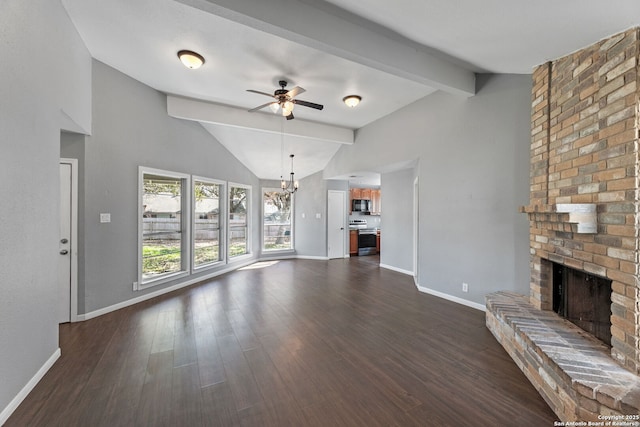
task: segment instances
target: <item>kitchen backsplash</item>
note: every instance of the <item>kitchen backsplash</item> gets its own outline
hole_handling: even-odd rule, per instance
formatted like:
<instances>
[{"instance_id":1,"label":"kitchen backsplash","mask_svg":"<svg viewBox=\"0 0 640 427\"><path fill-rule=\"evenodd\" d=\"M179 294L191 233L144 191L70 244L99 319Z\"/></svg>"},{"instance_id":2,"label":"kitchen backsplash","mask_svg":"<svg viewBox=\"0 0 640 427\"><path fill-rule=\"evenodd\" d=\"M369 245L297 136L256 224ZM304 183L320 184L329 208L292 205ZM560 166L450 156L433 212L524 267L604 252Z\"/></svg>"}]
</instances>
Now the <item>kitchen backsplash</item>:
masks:
<instances>
[{"instance_id":1,"label":"kitchen backsplash","mask_svg":"<svg viewBox=\"0 0 640 427\"><path fill-rule=\"evenodd\" d=\"M348 220L357 219L365 219L367 222L367 227L370 228L381 228L381 217L379 216L366 215L359 212L355 212L351 214L350 214L348 218Z\"/></svg>"}]
</instances>

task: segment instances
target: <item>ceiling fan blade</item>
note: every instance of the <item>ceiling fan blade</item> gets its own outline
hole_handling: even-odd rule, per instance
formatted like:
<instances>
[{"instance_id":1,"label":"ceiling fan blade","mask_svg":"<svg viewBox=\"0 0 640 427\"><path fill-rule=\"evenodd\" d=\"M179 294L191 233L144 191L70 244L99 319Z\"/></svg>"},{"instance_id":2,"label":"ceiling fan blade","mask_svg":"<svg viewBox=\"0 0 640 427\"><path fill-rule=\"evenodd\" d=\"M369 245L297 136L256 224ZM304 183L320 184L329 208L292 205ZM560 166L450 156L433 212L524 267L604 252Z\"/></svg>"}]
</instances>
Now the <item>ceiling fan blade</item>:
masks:
<instances>
[{"instance_id":1,"label":"ceiling fan blade","mask_svg":"<svg viewBox=\"0 0 640 427\"><path fill-rule=\"evenodd\" d=\"M290 113L288 113L290 114L284 117L288 120L290 120L294 119L294 116L292 112Z\"/></svg>"},{"instance_id":2,"label":"ceiling fan blade","mask_svg":"<svg viewBox=\"0 0 640 427\"><path fill-rule=\"evenodd\" d=\"M251 90L251 89L245 91L255 93L271 97L275 97L273 96L275 95L255 90Z\"/></svg>"},{"instance_id":3,"label":"ceiling fan blade","mask_svg":"<svg viewBox=\"0 0 640 427\"><path fill-rule=\"evenodd\" d=\"M316 109L321 110L323 109L323 105L306 101L293 99L292 102L293 102L300 105Z\"/></svg>"},{"instance_id":4,"label":"ceiling fan blade","mask_svg":"<svg viewBox=\"0 0 640 427\"><path fill-rule=\"evenodd\" d=\"M291 98L293 98L299 94L304 93L306 90L298 86L296 86L287 92L286 95Z\"/></svg>"},{"instance_id":5,"label":"ceiling fan blade","mask_svg":"<svg viewBox=\"0 0 640 427\"><path fill-rule=\"evenodd\" d=\"M275 102L270 102L265 104L264 104L249 110L247 111L250 112L254 112L259 110L265 107L269 106Z\"/></svg>"}]
</instances>

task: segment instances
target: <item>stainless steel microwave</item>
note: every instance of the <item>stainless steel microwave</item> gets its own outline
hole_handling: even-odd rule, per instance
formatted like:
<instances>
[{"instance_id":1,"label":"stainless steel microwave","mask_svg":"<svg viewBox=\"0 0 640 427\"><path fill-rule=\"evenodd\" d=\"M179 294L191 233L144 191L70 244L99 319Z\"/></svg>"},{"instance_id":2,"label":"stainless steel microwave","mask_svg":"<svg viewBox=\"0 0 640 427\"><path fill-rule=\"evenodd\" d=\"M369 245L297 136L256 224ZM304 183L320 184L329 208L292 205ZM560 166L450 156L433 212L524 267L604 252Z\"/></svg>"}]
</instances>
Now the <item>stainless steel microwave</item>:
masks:
<instances>
[{"instance_id":1,"label":"stainless steel microwave","mask_svg":"<svg viewBox=\"0 0 640 427\"><path fill-rule=\"evenodd\" d=\"M369 200L357 199L353 199L352 202L352 211L357 212L369 213L371 209L371 201Z\"/></svg>"}]
</instances>

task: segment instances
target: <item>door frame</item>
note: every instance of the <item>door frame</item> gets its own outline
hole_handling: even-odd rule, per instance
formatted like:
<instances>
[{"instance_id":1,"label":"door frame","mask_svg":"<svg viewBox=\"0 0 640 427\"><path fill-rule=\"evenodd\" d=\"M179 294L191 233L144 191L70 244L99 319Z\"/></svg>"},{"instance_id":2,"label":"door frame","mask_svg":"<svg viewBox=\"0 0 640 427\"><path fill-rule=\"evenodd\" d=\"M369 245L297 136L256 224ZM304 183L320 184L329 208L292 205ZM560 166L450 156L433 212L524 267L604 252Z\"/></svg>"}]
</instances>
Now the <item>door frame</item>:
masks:
<instances>
[{"instance_id":1,"label":"door frame","mask_svg":"<svg viewBox=\"0 0 640 427\"><path fill-rule=\"evenodd\" d=\"M330 195L335 194L340 196L342 200L342 211L340 216L342 219L342 251L341 258L349 258L348 243L348 237L346 221L347 209L347 192L340 190L327 190L327 242L326 240L327 247L327 258L330 259L329 248L329 218L331 214L332 205L330 202L331 198Z\"/></svg>"},{"instance_id":2,"label":"door frame","mask_svg":"<svg viewBox=\"0 0 640 427\"><path fill-rule=\"evenodd\" d=\"M419 176L416 176L414 180L413 187L413 271L414 283L419 287L419 213L420 215L419 206Z\"/></svg>"},{"instance_id":3,"label":"door frame","mask_svg":"<svg viewBox=\"0 0 640 427\"><path fill-rule=\"evenodd\" d=\"M69 164L71 167L71 206L70 219L71 223L70 232L70 261L71 265L70 278L70 322L78 322L78 160L70 158L60 158L59 164Z\"/></svg>"}]
</instances>

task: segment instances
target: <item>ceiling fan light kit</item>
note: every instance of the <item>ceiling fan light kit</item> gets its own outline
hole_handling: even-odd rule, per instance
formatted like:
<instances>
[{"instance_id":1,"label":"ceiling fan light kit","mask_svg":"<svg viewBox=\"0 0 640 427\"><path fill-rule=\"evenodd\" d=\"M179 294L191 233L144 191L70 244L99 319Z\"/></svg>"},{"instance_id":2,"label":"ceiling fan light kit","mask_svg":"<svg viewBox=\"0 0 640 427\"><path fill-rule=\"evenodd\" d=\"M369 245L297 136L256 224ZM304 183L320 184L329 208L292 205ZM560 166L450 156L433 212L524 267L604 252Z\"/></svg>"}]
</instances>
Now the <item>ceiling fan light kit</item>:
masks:
<instances>
[{"instance_id":1,"label":"ceiling fan light kit","mask_svg":"<svg viewBox=\"0 0 640 427\"><path fill-rule=\"evenodd\" d=\"M203 56L193 51L187 50L180 50L177 55L181 61L187 68L192 69L197 69L201 67L205 62L205 60Z\"/></svg>"},{"instance_id":2,"label":"ceiling fan light kit","mask_svg":"<svg viewBox=\"0 0 640 427\"><path fill-rule=\"evenodd\" d=\"M293 111L295 104L319 110L323 110L323 105L301 100L294 98L299 94L305 92L305 89L297 86L290 90L285 89L287 82L282 80L278 83L282 88L275 90L274 94L249 89L248 92L256 93L274 98L277 101L272 101L249 110L249 112L254 112L259 110L268 106L273 113L281 112L281 113L287 120L291 120L294 118Z\"/></svg>"},{"instance_id":3,"label":"ceiling fan light kit","mask_svg":"<svg viewBox=\"0 0 640 427\"><path fill-rule=\"evenodd\" d=\"M353 108L357 106L360 102L362 98L358 95L348 95L343 98L343 101L348 107Z\"/></svg>"}]
</instances>

